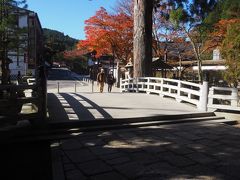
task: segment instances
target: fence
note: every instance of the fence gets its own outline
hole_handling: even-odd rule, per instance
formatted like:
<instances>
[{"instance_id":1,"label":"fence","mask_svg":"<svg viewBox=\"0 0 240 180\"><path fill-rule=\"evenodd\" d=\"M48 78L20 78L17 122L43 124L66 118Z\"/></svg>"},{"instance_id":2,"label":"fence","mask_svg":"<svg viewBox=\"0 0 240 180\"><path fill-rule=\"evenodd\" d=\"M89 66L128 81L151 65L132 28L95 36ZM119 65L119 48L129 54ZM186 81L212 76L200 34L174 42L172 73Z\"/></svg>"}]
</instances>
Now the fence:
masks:
<instances>
[{"instance_id":1,"label":"fence","mask_svg":"<svg viewBox=\"0 0 240 180\"><path fill-rule=\"evenodd\" d=\"M88 78L84 78L84 77L78 80L70 80L52 81L48 81L48 92L57 93L69 92L73 92L76 93L81 91L81 92L89 88L84 88L84 86L88 86L90 83L92 87L92 93L93 91L94 81Z\"/></svg>"},{"instance_id":2,"label":"fence","mask_svg":"<svg viewBox=\"0 0 240 180\"><path fill-rule=\"evenodd\" d=\"M208 108L216 109L231 110L240 111L239 93L240 93L237 88L233 88L217 87L212 87L209 89L208 100Z\"/></svg>"},{"instance_id":3,"label":"fence","mask_svg":"<svg viewBox=\"0 0 240 180\"><path fill-rule=\"evenodd\" d=\"M208 108L214 108L218 109L220 108L236 110L240 110L236 105L239 99L238 95L237 95L236 91L227 89L232 92L231 96L224 96L232 101L230 105L215 105L214 103L216 98L224 98L216 94L217 87L210 88L210 93L209 91L207 82L203 82L203 84L199 84L183 81L171 79L161 78L145 77L147 78L139 77L141 78L121 79L120 92L145 92L149 94L152 93L158 94L163 97L164 96L175 98L179 102L183 101L188 102L197 106L200 111L207 111ZM211 91L212 88L216 88L215 89ZM221 88L217 90L222 90ZM215 92L215 94L213 93L211 92Z\"/></svg>"}]
</instances>

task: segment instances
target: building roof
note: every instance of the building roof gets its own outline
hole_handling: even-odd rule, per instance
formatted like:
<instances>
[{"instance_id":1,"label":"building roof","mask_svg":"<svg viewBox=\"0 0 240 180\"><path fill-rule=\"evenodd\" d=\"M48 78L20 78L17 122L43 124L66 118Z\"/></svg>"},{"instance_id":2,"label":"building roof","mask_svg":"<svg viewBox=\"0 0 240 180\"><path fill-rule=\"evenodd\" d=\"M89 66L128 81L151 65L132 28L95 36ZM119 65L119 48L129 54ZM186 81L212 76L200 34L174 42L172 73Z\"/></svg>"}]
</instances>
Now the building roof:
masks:
<instances>
[{"instance_id":1,"label":"building roof","mask_svg":"<svg viewBox=\"0 0 240 180\"><path fill-rule=\"evenodd\" d=\"M164 69L172 69L174 68L170 65L164 62L159 58L153 58L152 66L153 68Z\"/></svg>"}]
</instances>

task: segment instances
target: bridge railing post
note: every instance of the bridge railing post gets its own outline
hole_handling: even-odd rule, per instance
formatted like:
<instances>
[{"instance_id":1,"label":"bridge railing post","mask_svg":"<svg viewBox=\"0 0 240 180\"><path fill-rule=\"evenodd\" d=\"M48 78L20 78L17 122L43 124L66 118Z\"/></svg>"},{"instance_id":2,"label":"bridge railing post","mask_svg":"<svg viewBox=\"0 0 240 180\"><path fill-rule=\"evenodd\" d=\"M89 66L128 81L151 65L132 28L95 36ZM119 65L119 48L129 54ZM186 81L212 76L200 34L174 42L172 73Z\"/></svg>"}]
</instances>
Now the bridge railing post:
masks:
<instances>
[{"instance_id":1,"label":"bridge railing post","mask_svg":"<svg viewBox=\"0 0 240 180\"><path fill-rule=\"evenodd\" d=\"M178 81L177 84L178 82L177 89L177 99L176 97L177 102L181 102L182 101L181 98L181 82L179 79Z\"/></svg>"},{"instance_id":2,"label":"bridge railing post","mask_svg":"<svg viewBox=\"0 0 240 180\"><path fill-rule=\"evenodd\" d=\"M120 92L123 92L122 83L122 78L120 78Z\"/></svg>"},{"instance_id":3,"label":"bridge railing post","mask_svg":"<svg viewBox=\"0 0 240 180\"><path fill-rule=\"evenodd\" d=\"M161 87L160 91L160 95L159 93L160 97L161 97L165 96L163 94L163 83L164 79L162 78L161 77L160 87Z\"/></svg>"},{"instance_id":4,"label":"bridge railing post","mask_svg":"<svg viewBox=\"0 0 240 180\"><path fill-rule=\"evenodd\" d=\"M150 78L148 76L147 81L147 88L146 93L149 94L150 94Z\"/></svg>"},{"instance_id":5,"label":"bridge railing post","mask_svg":"<svg viewBox=\"0 0 240 180\"><path fill-rule=\"evenodd\" d=\"M237 107L238 105L238 99L239 101L238 96L238 89L236 88L232 88L231 96L232 96L231 102L231 106L233 107Z\"/></svg>"},{"instance_id":6,"label":"bridge railing post","mask_svg":"<svg viewBox=\"0 0 240 180\"><path fill-rule=\"evenodd\" d=\"M198 110L203 111L207 112L205 111L207 111L208 95L209 90L208 87L208 82L205 81L204 80L200 90L200 95L199 99Z\"/></svg>"},{"instance_id":7,"label":"bridge railing post","mask_svg":"<svg viewBox=\"0 0 240 180\"><path fill-rule=\"evenodd\" d=\"M130 77L128 80L127 88L127 92L130 92Z\"/></svg>"},{"instance_id":8,"label":"bridge railing post","mask_svg":"<svg viewBox=\"0 0 240 180\"><path fill-rule=\"evenodd\" d=\"M57 82L57 92L59 93L60 92L59 87L59 82Z\"/></svg>"},{"instance_id":9,"label":"bridge railing post","mask_svg":"<svg viewBox=\"0 0 240 180\"><path fill-rule=\"evenodd\" d=\"M139 92L138 85L138 81L139 81L138 77L136 77L136 92L138 93Z\"/></svg>"},{"instance_id":10,"label":"bridge railing post","mask_svg":"<svg viewBox=\"0 0 240 180\"><path fill-rule=\"evenodd\" d=\"M94 91L94 80L91 80L92 84L92 94Z\"/></svg>"},{"instance_id":11,"label":"bridge railing post","mask_svg":"<svg viewBox=\"0 0 240 180\"><path fill-rule=\"evenodd\" d=\"M75 94L77 91L77 84L75 80L74 89Z\"/></svg>"}]
</instances>

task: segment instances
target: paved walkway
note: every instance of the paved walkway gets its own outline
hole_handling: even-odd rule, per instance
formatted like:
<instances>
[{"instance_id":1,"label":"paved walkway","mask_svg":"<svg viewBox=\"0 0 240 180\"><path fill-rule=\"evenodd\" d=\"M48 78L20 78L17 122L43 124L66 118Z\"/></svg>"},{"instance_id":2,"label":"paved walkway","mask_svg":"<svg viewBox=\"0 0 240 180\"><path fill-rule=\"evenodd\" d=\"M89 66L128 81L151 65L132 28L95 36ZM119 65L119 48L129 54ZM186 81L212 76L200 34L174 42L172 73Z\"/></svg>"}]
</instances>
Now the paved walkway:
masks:
<instances>
[{"instance_id":1,"label":"paved walkway","mask_svg":"<svg viewBox=\"0 0 240 180\"><path fill-rule=\"evenodd\" d=\"M105 87L104 93L98 93L96 83L94 86L94 92L92 92L92 88L91 84L77 84L77 93L74 92L74 84L70 82L72 86L67 86L66 82L60 89L60 93L57 93L56 87L50 86L54 88L48 89L48 106L49 116L52 122L59 122L77 120L90 120L106 118L110 119L113 118L119 118L142 117L160 115L177 114L196 113L198 112L195 106L189 104L179 103L174 100L176 99L166 98L162 98L157 95L148 95L144 93L120 93L118 89L114 87L113 92L111 93L106 92L107 87Z\"/></svg>"},{"instance_id":2,"label":"paved walkway","mask_svg":"<svg viewBox=\"0 0 240 180\"><path fill-rule=\"evenodd\" d=\"M239 152L240 144L240 129L225 125L205 123L194 123L192 124L182 124L146 127L124 130L102 131L89 133L83 133L67 140L63 140L52 143L53 171L54 180L83 180L87 179L106 180L118 180L131 179L148 180L185 179L218 180L225 179L234 180L240 179L240 156Z\"/></svg>"},{"instance_id":3,"label":"paved walkway","mask_svg":"<svg viewBox=\"0 0 240 180\"><path fill-rule=\"evenodd\" d=\"M206 180L223 179L240 179L240 156L239 151L240 129L231 126L220 124L207 122L156 126L117 130L90 132L81 132L74 134L72 138L65 140L59 140L51 143L53 175L53 180L83 180L87 179L92 180L112 180L137 179L141 180L190 179L202 179ZM197 113L196 107L192 106L188 104L178 103L173 99L167 98L162 98L157 95L153 95L129 93L119 93L119 90L115 88L112 93L96 93L97 87L93 86L94 92L92 93L92 87L88 84L83 83L77 87L77 93L74 87L63 86L58 94L54 88L49 89L49 116L52 122L83 120L90 120L106 118L123 118L175 114Z\"/></svg>"}]
</instances>

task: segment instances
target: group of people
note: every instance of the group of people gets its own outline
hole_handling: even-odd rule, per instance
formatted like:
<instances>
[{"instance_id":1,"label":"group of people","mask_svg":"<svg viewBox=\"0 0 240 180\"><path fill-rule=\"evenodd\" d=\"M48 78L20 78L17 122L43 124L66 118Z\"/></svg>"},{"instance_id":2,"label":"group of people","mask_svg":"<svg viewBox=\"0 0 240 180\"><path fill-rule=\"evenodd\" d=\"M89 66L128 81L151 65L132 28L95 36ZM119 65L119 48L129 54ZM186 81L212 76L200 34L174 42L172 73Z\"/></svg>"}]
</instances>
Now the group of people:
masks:
<instances>
[{"instance_id":1,"label":"group of people","mask_svg":"<svg viewBox=\"0 0 240 180\"><path fill-rule=\"evenodd\" d=\"M111 72L107 75L107 78L105 74L104 69L100 69L102 70L97 74L97 82L99 86L101 94L103 91L105 82L107 82L108 86L108 92L111 92L112 91L112 87L115 82L115 77L114 79L113 71L109 71Z\"/></svg>"}]
</instances>

